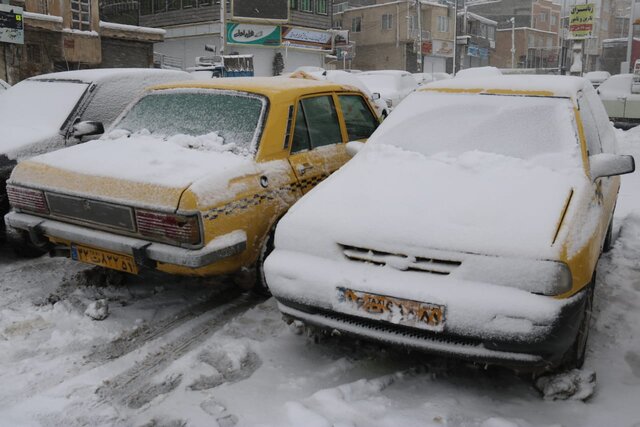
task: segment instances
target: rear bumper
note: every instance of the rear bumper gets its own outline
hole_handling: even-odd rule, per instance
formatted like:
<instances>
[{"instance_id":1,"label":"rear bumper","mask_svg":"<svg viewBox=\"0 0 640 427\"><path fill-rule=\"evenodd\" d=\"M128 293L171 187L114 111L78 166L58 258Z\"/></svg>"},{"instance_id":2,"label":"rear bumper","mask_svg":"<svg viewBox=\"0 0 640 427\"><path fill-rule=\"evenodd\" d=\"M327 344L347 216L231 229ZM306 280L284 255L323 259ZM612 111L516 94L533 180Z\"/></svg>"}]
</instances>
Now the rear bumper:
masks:
<instances>
[{"instance_id":1,"label":"rear bumper","mask_svg":"<svg viewBox=\"0 0 640 427\"><path fill-rule=\"evenodd\" d=\"M200 249L188 249L100 231L17 212L10 212L5 217L5 222L9 229L22 230L28 232L34 243L40 242L50 237L96 248L133 256L138 265L147 265L151 262L158 262L192 268L199 268L240 253L246 249L247 238L244 231L236 231L216 238Z\"/></svg>"}]
</instances>

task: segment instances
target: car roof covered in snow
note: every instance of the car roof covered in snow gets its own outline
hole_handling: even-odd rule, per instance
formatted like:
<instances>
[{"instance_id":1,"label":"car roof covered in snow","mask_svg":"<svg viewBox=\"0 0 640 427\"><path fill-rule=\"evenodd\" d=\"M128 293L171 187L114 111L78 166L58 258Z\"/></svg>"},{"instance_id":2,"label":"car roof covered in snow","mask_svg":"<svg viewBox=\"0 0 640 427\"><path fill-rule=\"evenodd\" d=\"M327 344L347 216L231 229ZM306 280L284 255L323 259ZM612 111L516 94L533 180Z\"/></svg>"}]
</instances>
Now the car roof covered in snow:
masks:
<instances>
[{"instance_id":1,"label":"car roof covered in snow","mask_svg":"<svg viewBox=\"0 0 640 427\"><path fill-rule=\"evenodd\" d=\"M87 83L104 81L116 78L131 77L135 77L162 76L173 76L177 79L182 79L187 80L192 78L189 73L177 70L158 69L148 68L106 68L104 69L95 69L81 70L44 74L30 78L29 80L72 80L81 81Z\"/></svg>"},{"instance_id":2,"label":"car roof covered in snow","mask_svg":"<svg viewBox=\"0 0 640 427\"><path fill-rule=\"evenodd\" d=\"M537 96L552 96L576 99L578 93L584 89L586 84L590 86L589 81L581 77L546 75L505 75L499 76L457 79L444 80L431 83L417 91L422 92L434 91L443 92L482 93L507 94Z\"/></svg>"},{"instance_id":3,"label":"car roof covered in snow","mask_svg":"<svg viewBox=\"0 0 640 427\"><path fill-rule=\"evenodd\" d=\"M189 88L233 90L259 94L272 98L276 96L294 97L306 94L315 93L325 91L351 91L356 90L351 86L347 86L320 80L300 78L276 77L239 77L235 78L222 78L207 80L199 80L159 85L152 87L153 90L174 89Z\"/></svg>"}]
</instances>

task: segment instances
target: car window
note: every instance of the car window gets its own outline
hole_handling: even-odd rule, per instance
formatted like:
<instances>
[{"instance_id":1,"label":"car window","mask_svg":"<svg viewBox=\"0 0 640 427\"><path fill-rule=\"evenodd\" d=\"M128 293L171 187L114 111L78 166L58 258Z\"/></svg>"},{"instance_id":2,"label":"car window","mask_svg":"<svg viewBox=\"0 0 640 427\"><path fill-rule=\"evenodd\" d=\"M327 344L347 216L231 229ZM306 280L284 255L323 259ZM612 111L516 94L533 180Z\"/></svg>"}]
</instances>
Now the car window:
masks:
<instances>
[{"instance_id":1,"label":"car window","mask_svg":"<svg viewBox=\"0 0 640 427\"><path fill-rule=\"evenodd\" d=\"M116 80L114 81L107 81L100 84L95 88L95 92L92 96L85 110L81 116L81 121L100 121L106 126L112 123L131 101L137 95L137 91L132 91L130 86L123 85L122 81Z\"/></svg>"},{"instance_id":2,"label":"car window","mask_svg":"<svg viewBox=\"0 0 640 427\"><path fill-rule=\"evenodd\" d=\"M377 127L378 123L368 107L365 100L361 96L355 95L340 95L339 99L344 118L346 125L349 140L355 140L367 138L373 133Z\"/></svg>"},{"instance_id":3,"label":"car window","mask_svg":"<svg viewBox=\"0 0 640 427\"><path fill-rule=\"evenodd\" d=\"M588 150L590 155L598 154L602 152L600 138L596 124L596 120L588 102L583 95L578 100L579 109Z\"/></svg>"},{"instance_id":4,"label":"car window","mask_svg":"<svg viewBox=\"0 0 640 427\"><path fill-rule=\"evenodd\" d=\"M294 134L294 140L292 146L292 152L334 144L342 142L342 137L336 109L331 96L328 95L302 99L299 103Z\"/></svg>"},{"instance_id":5,"label":"car window","mask_svg":"<svg viewBox=\"0 0 640 427\"><path fill-rule=\"evenodd\" d=\"M588 101L595 119L595 123L599 133L602 150L608 153L615 153L616 149L615 144L615 135L614 130L603 104L602 103L595 90L588 88L585 91L585 99Z\"/></svg>"}]
</instances>

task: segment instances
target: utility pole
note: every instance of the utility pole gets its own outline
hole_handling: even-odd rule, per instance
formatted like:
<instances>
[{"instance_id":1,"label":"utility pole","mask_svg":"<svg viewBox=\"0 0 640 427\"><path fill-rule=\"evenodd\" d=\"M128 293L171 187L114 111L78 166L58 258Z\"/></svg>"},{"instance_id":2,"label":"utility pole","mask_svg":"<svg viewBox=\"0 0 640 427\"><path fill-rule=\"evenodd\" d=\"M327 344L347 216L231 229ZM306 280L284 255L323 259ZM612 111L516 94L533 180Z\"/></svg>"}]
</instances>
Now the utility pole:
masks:
<instances>
[{"instance_id":1,"label":"utility pole","mask_svg":"<svg viewBox=\"0 0 640 427\"><path fill-rule=\"evenodd\" d=\"M452 73L454 77L456 73L457 63L457 57L458 53L457 46L457 4L458 0L453 0L454 2L454 11L453 44L453 68Z\"/></svg>"},{"instance_id":2,"label":"utility pole","mask_svg":"<svg viewBox=\"0 0 640 427\"><path fill-rule=\"evenodd\" d=\"M515 46L515 17L510 17L510 21L512 25L511 38L511 69L515 68L515 51L516 53Z\"/></svg>"},{"instance_id":3,"label":"utility pole","mask_svg":"<svg viewBox=\"0 0 640 427\"><path fill-rule=\"evenodd\" d=\"M635 0L631 0L631 7L629 21L628 38L628 42L626 59L628 66L627 72L633 72L634 64L631 64L632 51L633 45L633 27L635 11Z\"/></svg>"},{"instance_id":4,"label":"utility pole","mask_svg":"<svg viewBox=\"0 0 640 427\"><path fill-rule=\"evenodd\" d=\"M417 17L418 31L418 47L417 51L418 55L418 72L424 72L423 60L422 45L423 41L422 36L422 29L421 0L416 0Z\"/></svg>"},{"instance_id":5,"label":"utility pole","mask_svg":"<svg viewBox=\"0 0 640 427\"><path fill-rule=\"evenodd\" d=\"M221 24L220 30L221 42L220 51L220 55L223 55L224 53L226 42L226 0L220 0L220 26Z\"/></svg>"}]
</instances>

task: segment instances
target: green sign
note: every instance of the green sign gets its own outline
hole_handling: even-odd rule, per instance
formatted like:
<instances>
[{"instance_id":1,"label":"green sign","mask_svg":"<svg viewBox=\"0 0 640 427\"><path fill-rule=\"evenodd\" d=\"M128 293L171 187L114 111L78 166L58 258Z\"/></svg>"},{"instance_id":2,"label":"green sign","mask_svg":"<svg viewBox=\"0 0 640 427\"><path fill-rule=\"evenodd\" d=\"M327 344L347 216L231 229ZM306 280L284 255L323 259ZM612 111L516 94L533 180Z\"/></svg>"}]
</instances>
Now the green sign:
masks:
<instances>
[{"instance_id":1,"label":"green sign","mask_svg":"<svg viewBox=\"0 0 640 427\"><path fill-rule=\"evenodd\" d=\"M226 33L227 35L227 43L232 44L251 45L274 46L280 46L281 42L281 27L278 25L262 25L247 23L227 23Z\"/></svg>"}]
</instances>

